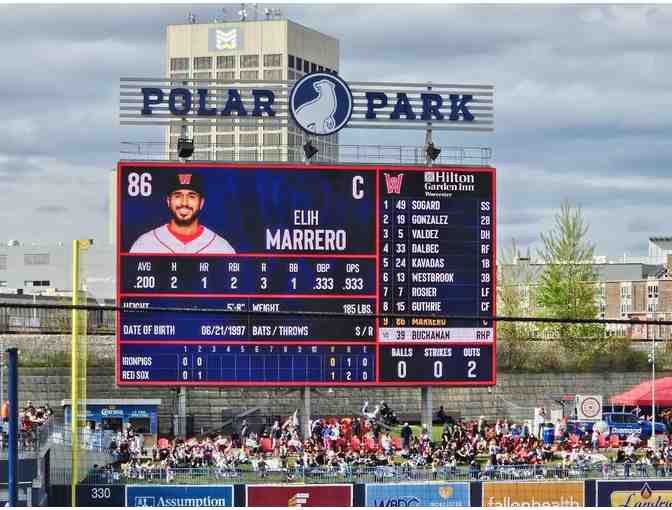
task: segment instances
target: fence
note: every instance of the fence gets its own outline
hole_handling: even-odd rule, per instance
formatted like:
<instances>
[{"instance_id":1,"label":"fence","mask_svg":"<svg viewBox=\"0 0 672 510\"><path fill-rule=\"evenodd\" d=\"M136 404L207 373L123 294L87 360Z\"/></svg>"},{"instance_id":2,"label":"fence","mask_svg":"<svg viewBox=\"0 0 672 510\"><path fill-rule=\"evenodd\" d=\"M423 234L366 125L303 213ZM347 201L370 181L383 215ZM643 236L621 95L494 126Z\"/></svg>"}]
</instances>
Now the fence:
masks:
<instances>
[{"instance_id":1,"label":"fence","mask_svg":"<svg viewBox=\"0 0 672 510\"><path fill-rule=\"evenodd\" d=\"M12 306L14 304L27 304L19 299L13 299L12 302L5 301L0 303L0 333L64 333L71 330L71 311L67 309L61 309L41 308L37 306L31 308ZM113 334L115 330L116 313L112 310L89 310L87 314L87 334ZM69 305L70 303L58 298L35 296L37 305L43 304L58 305ZM5 295L2 300L10 300ZM98 303L88 303L94 305Z\"/></svg>"},{"instance_id":2,"label":"fence","mask_svg":"<svg viewBox=\"0 0 672 510\"><path fill-rule=\"evenodd\" d=\"M318 163L366 163L407 164L424 165L426 161L426 150L425 146L361 145L332 144L321 141L314 141L320 151L311 161ZM295 145L280 144L269 147L256 146L240 148L233 145L226 146L216 143L200 143L194 138L194 161L247 162L265 161L270 162L286 161L304 162L303 140ZM177 139L173 138L170 146L164 141L121 142L120 152L122 159L143 160L177 160ZM492 157L492 149L486 147L446 146L441 148L441 153L433 163L437 165L457 164L476 165L488 165Z\"/></svg>"},{"instance_id":3,"label":"fence","mask_svg":"<svg viewBox=\"0 0 672 510\"><path fill-rule=\"evenodd\" d=\"M658 469L644 465L629 465L609 463L589 466L531 465L496 466L489 469L474 469L467 467L443 468L437 470L396 466L346 466L332 469L326 468L268 470L264 472L210 467L196 468L150 469L142 468L129 470L126 474L108 469L93 469L80 484L85 485L158 484L207 485L221 483L251 484L260 483L294 483L317 484L350 483L385 483L451 481L480 481L583 480L587 479L618 480L634 478L672 478L672 467ZM51 476L54 483L65 483L71 479L68 469L52 470Z\"/></svg>"}]
</instances>

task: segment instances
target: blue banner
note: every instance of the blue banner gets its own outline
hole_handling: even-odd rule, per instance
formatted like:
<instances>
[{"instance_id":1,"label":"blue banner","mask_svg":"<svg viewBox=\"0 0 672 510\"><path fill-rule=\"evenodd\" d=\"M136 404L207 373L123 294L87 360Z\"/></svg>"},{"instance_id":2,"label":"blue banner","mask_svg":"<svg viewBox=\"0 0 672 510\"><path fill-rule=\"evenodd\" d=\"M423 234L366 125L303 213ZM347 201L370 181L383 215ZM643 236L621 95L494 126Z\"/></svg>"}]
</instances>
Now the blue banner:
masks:
<instances>
[{"instance_id":1,"label":"blue banner","mask_svg":"<svg viewBox=\"0 0 672 510\"><path fill-rule=\"evenodd\" d=\"M634 506L659 507L672 506L672 481L650 480L635 480L631 481L597 481L597 506L602 507L636 507Z\"/></svg>"},{"instance_id":2,"label":"blue banner","mask_svg":"<svg viewBox=\"0 0 672 510\"><path fill-rule=\"evenodd\" d=\"M403 483L401 484L366 484L366 507L470 507L469 483Z\"/></svg>"},{"instance_id":3,"label":"blue banner","mask_svg":"<svg viewBox=\"0 0 672 510\"><path fill-rule=\"evenodd\" d=\"M233 485L210 485L200 486L178 485L140 485L126 487L126 507L233 507Z\"/></svg>"}]
</instances>

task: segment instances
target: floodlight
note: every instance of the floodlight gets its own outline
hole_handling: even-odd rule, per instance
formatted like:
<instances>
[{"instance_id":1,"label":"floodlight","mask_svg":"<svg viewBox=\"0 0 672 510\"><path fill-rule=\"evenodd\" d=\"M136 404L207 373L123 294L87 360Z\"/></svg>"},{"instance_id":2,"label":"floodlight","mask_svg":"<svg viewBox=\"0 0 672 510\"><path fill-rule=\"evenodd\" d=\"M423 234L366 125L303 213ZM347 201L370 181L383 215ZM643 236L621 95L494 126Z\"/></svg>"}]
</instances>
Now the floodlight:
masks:
<instances>
[{"instance_id":1,"label":"floodlight","mask_svg":"<svg viewBox=\"0 0 672 510\"><path fill-rule=\"evenodd\" d=\"M433 142L431 142L427 145L426 152L427 156L429 157L431 161L434 161L438 157L441 152L441 149L434 146Z\"/></svg>"},{"instance_id":2,"label":"floodlight","mask_svg":"<svg viewBox=\"0 0 672 510\"><path fill-rule=\"evenodd\" d=\"M306 160L308 161L312 158L318 153L318 149L313 146L312 142L309 139L303 146L303 148Z\"/></svg>"},{"instance_id":3,"label":"floodlight","mask_svg":"<svg viewBox=\"0 0 672 510\"><path fill-rule=\"evenodd\" d=\"M178 155L179 157L184 159L192 157L194 150L194 144L193 139L179 138L177 143Z\"/></svg>"}]
</instances>

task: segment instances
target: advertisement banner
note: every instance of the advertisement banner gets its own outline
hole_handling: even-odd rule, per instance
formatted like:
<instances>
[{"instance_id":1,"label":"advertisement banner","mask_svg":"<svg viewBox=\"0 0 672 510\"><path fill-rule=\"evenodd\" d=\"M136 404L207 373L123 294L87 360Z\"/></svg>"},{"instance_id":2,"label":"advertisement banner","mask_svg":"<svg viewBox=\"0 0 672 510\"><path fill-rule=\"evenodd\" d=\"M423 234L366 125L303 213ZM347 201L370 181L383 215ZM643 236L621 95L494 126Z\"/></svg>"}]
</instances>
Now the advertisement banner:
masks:
<instances>
[{"instance_id":1,"label":"advertisement banner","mask_svg":"<svg viewBox=\"0 0 672 510\"><path fill-rule=\"evenodd\" d=\"M602 408L603 402L602 395L575 395L575 403L578 420L583 421L593 420L598 421L602 420Z\"/></svg>"},{"instance_id":2,"label":"advertisement banner","mask_svg":"<svg viewBox=\"0 0 672 510\"><path fill-rule=\"evenodd\" d=\"M462 483L412 483L390 484L366 484L366 507L470 507L469 483Z\"/></svg>"},{"instance_id":3,"label":"advertisement banner","mask_svg":"<svg viewBox=\"0 0 672 510\"><path fill-rule=\"evenodd\" d=\"M570 482L520 482L483 482L482 487L483 494L482 507L552 506L571 507L584 506L584 481Z\"/></svg>"},{"instance_id":4,"label":"advertisement banner","mask_svg":"<svg viewBox=\"0 0 672 510\"><path fill-rule=\"evenodd\" d=\"M185 485L128 485L126 489L126 507L233 507L233 485L205 485L201 486Z\"/></svg>"},{"instance_id":5,"label":"advertisement banner","mask_svg":"<svg viewBox=\"0 0 672 510\"><path fill-rule=\"evenodd\" d=\"M351 507L353 499L352 485L346 484L335 484L333 485L250 485L246 486L247 496L247 507Z\"/></svg>"},{"instance_id":6,"label":"advertisement banner","mask_svg":"<svg viewBox=\"0 0 672 510\"><path fill-rule=\"evenodd\" d=\"M639 480L637 481L598 481L597 486L597 506L604 507L659 507L672 506L672 481L663 481L659 480L653 481Z\"/></svg>"}]
</instances>

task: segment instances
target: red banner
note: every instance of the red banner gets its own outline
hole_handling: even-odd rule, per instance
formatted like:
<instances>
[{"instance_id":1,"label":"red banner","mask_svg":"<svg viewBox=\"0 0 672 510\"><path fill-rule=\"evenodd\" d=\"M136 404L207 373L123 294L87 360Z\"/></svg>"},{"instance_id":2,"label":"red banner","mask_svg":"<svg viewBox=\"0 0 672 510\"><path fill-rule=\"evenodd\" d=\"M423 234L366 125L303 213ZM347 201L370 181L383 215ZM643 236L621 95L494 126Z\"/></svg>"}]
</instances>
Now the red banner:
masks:
<instances>
[{"instance_id":1,"label":"red banner","mask_svg":"<svg viewBox=\"0 0 672 510\"><path fill-rule=\"evenodd\" d=\"M279 485L275 486L265 485L247 485L247 507L352 507L352 485Z\"/></svg>"}]
</instances>

